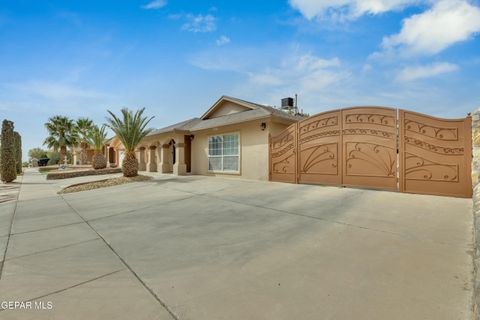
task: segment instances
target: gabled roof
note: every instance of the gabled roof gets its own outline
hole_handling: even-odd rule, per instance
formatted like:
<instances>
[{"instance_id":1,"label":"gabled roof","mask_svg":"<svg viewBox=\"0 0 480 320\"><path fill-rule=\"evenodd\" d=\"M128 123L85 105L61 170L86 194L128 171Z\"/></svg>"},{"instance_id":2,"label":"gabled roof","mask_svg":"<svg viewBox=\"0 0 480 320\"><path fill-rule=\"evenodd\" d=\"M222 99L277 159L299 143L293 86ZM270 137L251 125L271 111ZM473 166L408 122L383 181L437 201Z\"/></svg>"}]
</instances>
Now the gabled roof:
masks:
<instances>
[{"instance_id":1,"label":"gabled roof","mask_svg":"<svg viewBox=\"0 0 480 320\"><path fill-rule=\"evenodd\" d=\"M223 95L199 118L203 120L204 120L214 113L220 106L222 102L227 101L233 102L245 107L253 110L258 108L256 105L250 102L232 97Z\"/></svg>"},{"instance_id":2,"label":"gabled roof","mask_svg":"<svg viewBox=\"0 0 480 320\"><path fill-rule=\"evenodd\" d=\"M155 130L152 131L148 136L167 132L178 131L188 131L197 123L201 121L199 118L193 118L188 120L177 123L166 127Z\"/></svg>"},{"instance_id":3,"label":"gabled roof","mask_svg":"<svg viewBox=\"0 0 480 320\"><path fill-rule=\"evenodd\" d=\"M299 116L295 116L270 106L263 105L232 97L228 96L223 96L216 101L212 107L199 118L194 118L165 127L152 131L148 136L169 132L190 132L202 130L255 120L268 118L272 117L277 119L295 122L303 119L305 117ZM208 117L216 111L224 101L229 101L251 110L249 110L230 114L208 119Z\"/></svg>"}]
</instances>

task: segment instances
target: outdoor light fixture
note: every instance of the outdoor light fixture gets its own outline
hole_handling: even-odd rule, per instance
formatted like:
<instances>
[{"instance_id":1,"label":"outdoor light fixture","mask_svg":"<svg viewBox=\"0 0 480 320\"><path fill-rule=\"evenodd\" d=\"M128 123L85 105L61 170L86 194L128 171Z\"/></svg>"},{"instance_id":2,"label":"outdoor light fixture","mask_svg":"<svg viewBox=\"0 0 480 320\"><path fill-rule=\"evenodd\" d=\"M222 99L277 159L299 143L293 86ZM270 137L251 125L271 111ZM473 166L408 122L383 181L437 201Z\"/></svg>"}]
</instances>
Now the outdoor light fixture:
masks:
<instances>
[{"instance_id":1,"label":"outdoor light fixture","mask_svg":"<svg viewBox=\"0 0 480 320\"><path fill-rule=\"evenodd\" d=\"M261 124L261 129L263 132L266 128L266 124L267 123L263 122Z\"/></svg>"}]
</instances>

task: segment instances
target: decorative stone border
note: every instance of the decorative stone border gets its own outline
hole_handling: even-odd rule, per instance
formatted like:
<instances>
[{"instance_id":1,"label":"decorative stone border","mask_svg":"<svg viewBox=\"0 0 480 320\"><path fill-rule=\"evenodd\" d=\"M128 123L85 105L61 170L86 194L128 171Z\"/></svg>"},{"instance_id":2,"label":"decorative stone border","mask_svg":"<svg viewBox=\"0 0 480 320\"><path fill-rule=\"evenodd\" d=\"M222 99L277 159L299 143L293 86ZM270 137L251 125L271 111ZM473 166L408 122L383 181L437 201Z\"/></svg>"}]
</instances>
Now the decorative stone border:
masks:
<instances>
[{"instance_id":1,"label":"decorative stone border","mask_svg":"<svg viewBox=\"0 0 480 320\"><path fill-rule=\"evenodd\" d=\"M96 175L101 175L108 174L121 173L123 169L119 168L104 168L106 169L101 169L93 170L95 169L85 170L76 170L60 172L52 172L47 174L47 180L50 180L65 179L78 177Z\"/></svg>"},{"instance_id":2,"label":"decorative stone border","mask_svg":"<svg viewBox=\"0 0 480 320\"><path fill-rule=\"evenodd\" d=\"M473 148L472 152L473 156L472 163L472 172L473 194L472 198L473 202L473 208L474 230L473 234L475 247L473 254L474 269L473 298L473 315L475 320L480 320L480 275L478 271L480 266L480 185L479 181L480 169L480 109L479 109L472 113L472 134Z\"/></svg>"}]
</instances>

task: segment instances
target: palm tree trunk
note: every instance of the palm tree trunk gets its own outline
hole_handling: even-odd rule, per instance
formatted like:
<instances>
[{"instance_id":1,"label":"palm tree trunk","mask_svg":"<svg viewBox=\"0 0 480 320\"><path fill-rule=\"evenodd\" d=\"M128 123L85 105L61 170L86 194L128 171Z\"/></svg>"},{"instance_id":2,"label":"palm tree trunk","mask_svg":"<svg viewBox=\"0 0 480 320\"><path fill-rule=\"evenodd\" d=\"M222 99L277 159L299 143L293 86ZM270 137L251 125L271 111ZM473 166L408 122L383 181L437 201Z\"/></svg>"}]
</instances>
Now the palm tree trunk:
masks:
<instances>
[{"instance_id":1,"label":"palm tree trunk","mask_svg":"<svg viewBox=\"0 0 480 320\"><path fill-rule=\"evenodd\" d=\"M83 143L82 143L81 147L80 164L83 165L86 163L87 153L87 144Z\"/></svg>"},{"instance_id":2,"label":"palm tree trunk","mask_svg":"<svg viewBox=\"0 0 480 320\"><path fill-rule=\"evenodd\" d=\"M61 146L60 151L60 165L61 165L65 164L66 155L67 151L67 147L65 146Z\"/></svg>"},{"instance_id":3,"label":"palm tree trunk","mask_svg":"<svg viewBox=\"0 0 480 320\"><path fill-rule=\"evenodd\" d=\"M133 177L138 175L138 162L135 155L135 152L127 152L123 161L122 172L123 170L123 175L126 177Z\"/></svg>"},{"instance_id":4,"label":"palm tree trunk","mask_svg":"<svg viewBox=\"0 0 480 320\"><path fill-rule=\"evenodd\" d=\"M92 165L93 169L103 169L107 167L107 163L106 159L104 155L101 151L98 151L96 150L92 159Z\"/></svg>"}]
</instances>

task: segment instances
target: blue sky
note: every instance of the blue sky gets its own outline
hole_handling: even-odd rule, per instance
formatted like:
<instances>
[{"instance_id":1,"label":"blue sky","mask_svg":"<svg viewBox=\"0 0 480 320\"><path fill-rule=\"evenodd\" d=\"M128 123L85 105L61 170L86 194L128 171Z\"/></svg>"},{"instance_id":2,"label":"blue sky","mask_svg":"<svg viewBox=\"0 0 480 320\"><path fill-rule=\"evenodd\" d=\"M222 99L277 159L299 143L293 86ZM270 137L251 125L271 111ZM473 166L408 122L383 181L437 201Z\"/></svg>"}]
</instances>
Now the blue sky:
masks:
<instances>
[{"instance_id":1,"label":"blue sky","mask_svg":"<svg viewBox=\"0 0 480 320\"><path fill-rule=\"evenodd\" d=\"M159 127L200 115L222 95L230 95L260 103L278 105L281 98L298 93L300 107L311 114L335 108L356 105L377 105L399 107L442 117L462 117L480 106L480 1L454 0L289 0L268 1L96 0L0 0L0 117L13 120L24 141L24 155L32 147L41 146L46 133L43 124L51 115L62 114L74 118L87 115L98 123L104 123L107 110L117 111L122 107L146 107L148 115L155 115L152 126Z\"/></svg>"}]
</instances>

